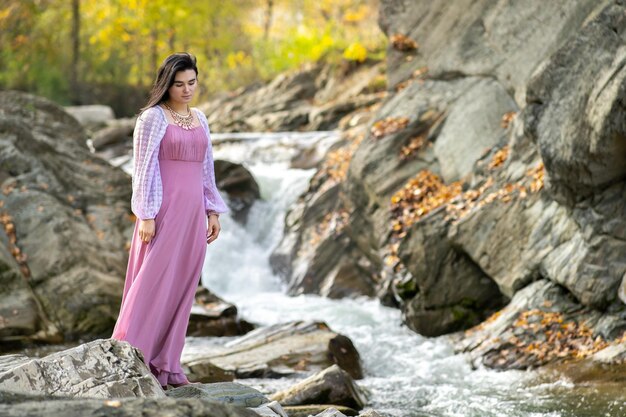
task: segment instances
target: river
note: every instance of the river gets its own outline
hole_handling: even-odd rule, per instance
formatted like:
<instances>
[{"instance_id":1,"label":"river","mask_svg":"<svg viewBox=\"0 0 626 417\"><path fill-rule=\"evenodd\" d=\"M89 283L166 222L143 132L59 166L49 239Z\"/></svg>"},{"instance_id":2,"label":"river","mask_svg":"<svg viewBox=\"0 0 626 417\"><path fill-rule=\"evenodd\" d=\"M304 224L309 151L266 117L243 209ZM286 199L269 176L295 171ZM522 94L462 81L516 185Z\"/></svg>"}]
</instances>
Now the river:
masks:
<instances>
[{"instance_id":1,"label":"river","mask_svg":"<svg viewBox=\"0 0 626 417\"><path fill-rule=\"evenodd\" d=\"M267 325L294 320L317 320L326 322L333 330L349 336L361 354L366 377L357 383L369 394L369 406L383 415L397 417L455 416L550 417L609 416L625 415L624 398L592 386L576 386L563 377L547 377L535 371L495 371L487 369L472 369L464 355L456 354L446 337L432 338L423 337L403 327L399 310L382 306L378 301L369 299L332 300L312 295L288 297L280 278L273 274L267 259L282 237L284 213L306 188L314 171L289 168L289 159L303 148L314 146L325 148L334 141L334 132L267 134L213 135L215 158L243 163L252 173L260 186L261 199L252 206L246 226L242 226L226 215L220 217L222 229L219 239L209 246L203 272L203 284L222 297L236 304L242 317L257 324ZM257 387L268 394L295 382L289 379L272 380L244 380L240 382ZM188 345L194 345L194 338L187 338Z\"/></svg>"}]
</instances>

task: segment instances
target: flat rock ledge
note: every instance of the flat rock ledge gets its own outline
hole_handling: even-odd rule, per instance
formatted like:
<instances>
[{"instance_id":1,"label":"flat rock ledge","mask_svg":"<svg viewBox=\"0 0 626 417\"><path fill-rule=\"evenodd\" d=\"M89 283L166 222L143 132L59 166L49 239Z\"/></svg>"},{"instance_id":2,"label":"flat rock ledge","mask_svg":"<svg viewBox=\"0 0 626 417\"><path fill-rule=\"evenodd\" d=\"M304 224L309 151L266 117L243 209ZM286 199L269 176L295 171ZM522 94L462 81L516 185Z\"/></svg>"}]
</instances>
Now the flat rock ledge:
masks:
<instances>
[{"instance_id":1,"label":"flat rock ledge","mask_svg":"<svg viewBox=\"0 0 626 417\"><path fill-rule=\"evenodd\" d=\"M184 349L181 361L191 381L205 381L218 369L231 373L237 378L276 378L301 373L305 375L322 370L332 365L336 364L356 379L362 378L363 373L359 353L347 337L332 331L325 323L296 321L256 329L247 334L225 344L216 346L211 339L206 339L207 345L203 345L201 341L197 341L198 346Z\"/></svg>"}]
</instances>

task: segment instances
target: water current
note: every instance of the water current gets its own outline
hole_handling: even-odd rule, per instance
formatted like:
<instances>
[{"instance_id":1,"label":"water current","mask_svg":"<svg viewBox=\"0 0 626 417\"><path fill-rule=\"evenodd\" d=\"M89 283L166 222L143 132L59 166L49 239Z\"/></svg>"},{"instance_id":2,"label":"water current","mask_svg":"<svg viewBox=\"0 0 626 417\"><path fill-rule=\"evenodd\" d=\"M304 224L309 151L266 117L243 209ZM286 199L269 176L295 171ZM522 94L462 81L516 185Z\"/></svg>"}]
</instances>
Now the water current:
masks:
<instances>
[{"instance_id":1,"label":"water current","mask_svg":"<svg viewBox=\"0 0 626 417\"><path fill-rule=\"evenodd\" d=\"M349 336L361 354L366 377L357 383L368 392L369 406L384 416L403 417L496 417L548 417L617 416L626 414L623 397L612 391L576 385L562 377L547 378L534 371L496 371L483 368L473 369L464 354L456 354L446 337L426 338L403 327L399 310L382 306L378 301L369 299L353 299L333 300L311 295L291 297L286 295L282 280L273 274L269 262L269 255L281 239L285 212L306 188L314 170L290 169L289 159L307 147L317 147L320 153L336 140L335 132L240 134L213 134L214 157L240 163L250 170L260 186L261 198L251 208L247 223L242 226L227 215L219 217L222 229L219 239L208 247L202 281L204 285L225 299L237 305L241 317L256 324L267 325L297 320L324 320L333 330ZM254 386L268 394L295 383L288 378L243 380L239 382ZM194 338L188 338L186 346L195 346Z\"/></svg>"}]
</instances>

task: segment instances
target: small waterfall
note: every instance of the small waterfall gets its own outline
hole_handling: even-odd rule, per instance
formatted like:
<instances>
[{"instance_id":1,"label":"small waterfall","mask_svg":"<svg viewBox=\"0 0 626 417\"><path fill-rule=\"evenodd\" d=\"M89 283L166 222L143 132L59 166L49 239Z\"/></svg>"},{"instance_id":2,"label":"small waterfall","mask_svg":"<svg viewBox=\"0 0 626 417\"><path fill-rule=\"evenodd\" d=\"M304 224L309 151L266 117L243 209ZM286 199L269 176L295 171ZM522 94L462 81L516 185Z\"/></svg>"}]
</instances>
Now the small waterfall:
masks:
<instances>
[{"instance_id":1,"label":"small waterfall","mask_svg":"<svg viewBox=\"0 0 626 417\"><path fill-rule=\"evenodd\" d=\"M215 158L241 163L250 170L260 186L261 200L253 204L246 225L239 225L227 215L220 216L222 230L219 239L208 246L202 281L205 286L228 301L235 303L244 319L262 325L298 320L323 320L334 330L350 337L362 356L365 378L357 383L369 392L369 405L383 416L404 417L542 417L609 416L625 415L624 396L609 392L599 392L593 387L579 387L567 380L542 377L535 371L495 371L483 368L472 369L464 355L456 354L445 336L437 338L425 338L403 327L399 310L382 306L376 299L354 299L332 300L313 295L287 296L280 278L273 275L267 259L282 237L284 216L288 208L306 188L314 170L290 169L289 160L304 148L315 146L323 153L337 138L337 132L308 132L304 134L286 132L269 134L256 133L212 135ZM248 379L243 382L269 393L290 386L295 381L285 378L280 380L262 379ZM132 168L125 164L124 168L128 173Z\"/></svg>"},{"instance_id":2,"label":"small waterfall","mask_svg":"<svg viewBox=\"0 0 626 417\"><path fill-rule=\"evenodd\" d=\"M260 186L262 199L252 206L246 226L239 225L228 216L221 216L222 231L219 239L209 246L203 272L203 283L214 292L237 305L242 317L253 322L266 325L294 320L323 320L334 330L350 337L362 356L366 377L359 384L370 392L370 406L384 415L399 417L424 416L501 416L506 417L575 416L567 410L580 409L574 405L563 405L567 398L575 401L571 392L572 385L566 381L539 383L536 372L514 371L499 372L486 369L473 370L464 356L455 353L445 337L425 338L403 327L399 310L382 306L377 300L365 299L332 300L313 295L286 296L281 279L273 275L267 259L282 237L284 216L288 208L307 187L314 170L290 169L288 161L300 148L303 140L309 147L322 143L324 148L334 139L331 132L316 132L300 138L295 134L242 134L238 141L228 140L228 134L220 141L214 137L214 157L241 163L250 170ZM289 380L245 380L268 393L286 387L294 382Z\"/></svg>"}]
</instances>

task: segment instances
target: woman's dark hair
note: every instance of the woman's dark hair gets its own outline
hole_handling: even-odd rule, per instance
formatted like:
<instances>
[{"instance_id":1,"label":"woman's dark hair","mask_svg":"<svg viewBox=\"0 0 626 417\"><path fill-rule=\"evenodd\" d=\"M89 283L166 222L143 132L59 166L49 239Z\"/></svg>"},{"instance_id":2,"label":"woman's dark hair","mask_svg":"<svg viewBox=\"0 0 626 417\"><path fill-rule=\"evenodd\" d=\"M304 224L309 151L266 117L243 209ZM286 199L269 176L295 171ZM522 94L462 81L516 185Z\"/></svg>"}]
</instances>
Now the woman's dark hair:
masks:
<instances>
[{"instance_id":1,"label":"woman's dark hair","mask_svg":"<svg viewBox=\"0 0 626 417\"><path fill-rule=\"evenodd\" d=\"M193 69L197 77L198 73L195 56L186 52L170 54L162 63L157 72L157 76L152 88L147 104L139 110L139 115L145 110L168 99L169 95L168 91L175 81L175 76L178 71L184 71L189 69Z\"/></svg>"}]
</instances>

